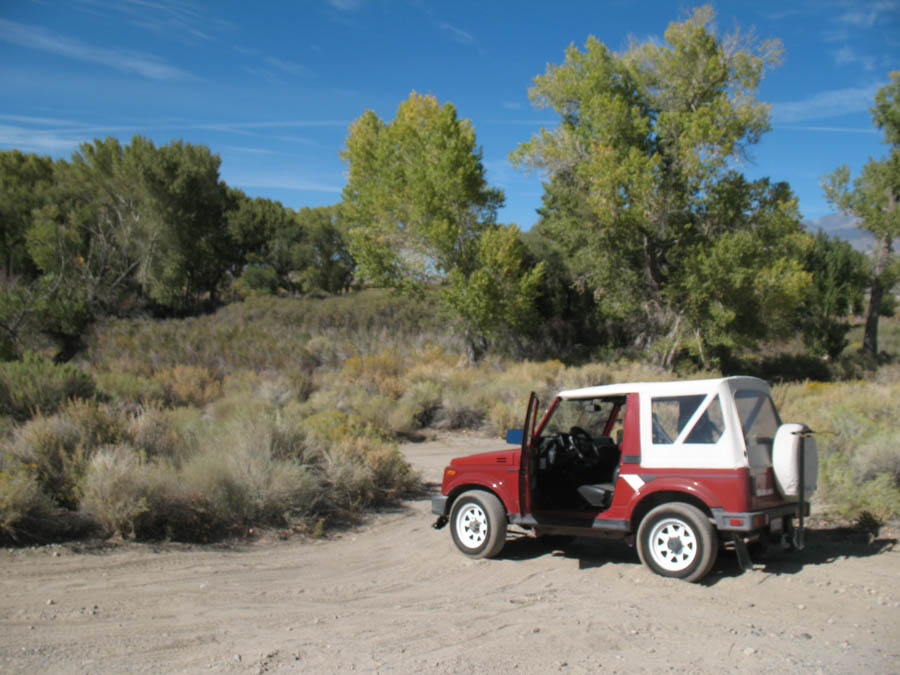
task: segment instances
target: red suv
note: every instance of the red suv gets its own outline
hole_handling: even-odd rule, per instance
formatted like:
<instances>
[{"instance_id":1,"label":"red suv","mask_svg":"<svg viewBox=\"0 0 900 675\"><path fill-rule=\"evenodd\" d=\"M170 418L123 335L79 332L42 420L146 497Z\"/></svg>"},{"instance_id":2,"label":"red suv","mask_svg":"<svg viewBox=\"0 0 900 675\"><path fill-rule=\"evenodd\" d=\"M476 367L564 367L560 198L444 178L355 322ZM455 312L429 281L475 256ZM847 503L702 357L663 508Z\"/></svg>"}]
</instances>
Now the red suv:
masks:
<instances>
[{"instance_id":1,"label":"red suv","mask_svg":"<svg viewBox=\"0 0 900 675\"><path fill-rule=\"evenodd\" d=\"M749 566L746 543L773 539L785 546L802 546L804 516L809 514L808 498L816 489L817 449L807 426L782 423L765 382L748 376L707 380L618 384L561 391L539 421L537 396L531 394L522 430L510 430L506 441L518 447L453 459L444 471L441 495L433 498L432 508L438 529L450 522L454 542L463 553L476 558L497 556L504 547L508 525L516 526L535 536L620 537L637 546L641 561L657 574L696 582L711 570L721 544L734 545L742 565Z\"/></svg>"}]
</instances>

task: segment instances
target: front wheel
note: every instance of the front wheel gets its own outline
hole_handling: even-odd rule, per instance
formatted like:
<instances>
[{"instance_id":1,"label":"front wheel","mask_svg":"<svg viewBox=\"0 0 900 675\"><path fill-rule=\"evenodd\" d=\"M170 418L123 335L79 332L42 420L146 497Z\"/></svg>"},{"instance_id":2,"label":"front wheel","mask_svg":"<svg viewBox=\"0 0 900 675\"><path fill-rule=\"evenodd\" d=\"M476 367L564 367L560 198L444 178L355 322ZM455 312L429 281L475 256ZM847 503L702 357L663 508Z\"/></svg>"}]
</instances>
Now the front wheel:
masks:
<instances>
[{"instance_id":1,"label":"front wheel","mask_svg":"<svg viewBox=\"0 0 900 675\"><path fill-rule=\"evenodd\" d=\"M506 512L500 500L493 494L480 490L471 490L460 495L453 504L450 517L453 540L461 552L473 558L489 558L499 554L505 543L507 527Z\"/></svg>"},{"instance_id":2,"label":"front wheel","mask_svg":"<svg viewBox=\"0 0 900 675\"><path fill-rule=\"evenodd\" d=\"M715 562L718 550L715 530L704 513L692 505L677 502L657 506L644 517L638 529L638 551L641 561L654 572L662 576L677 578L692 582L702 579L710 570Z\"/></svg>"}]
</instances>

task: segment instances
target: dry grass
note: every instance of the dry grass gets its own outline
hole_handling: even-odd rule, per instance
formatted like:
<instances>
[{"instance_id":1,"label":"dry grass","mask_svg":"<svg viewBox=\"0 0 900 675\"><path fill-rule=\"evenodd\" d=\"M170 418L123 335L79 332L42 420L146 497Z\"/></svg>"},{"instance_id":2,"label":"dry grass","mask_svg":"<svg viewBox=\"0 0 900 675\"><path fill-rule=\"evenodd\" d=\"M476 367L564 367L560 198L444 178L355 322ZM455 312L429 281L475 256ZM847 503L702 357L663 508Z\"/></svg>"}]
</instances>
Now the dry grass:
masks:
<instances>
[{"instance_id":1,"label":"dry grass","mask_svg":"<svg viewBox=\"0 0 900 675\"><path fill-rule=\"evenodd\" d=\"M519 425L529 393L535 390L545 404L560 389L617 382L671 379L677 376L641 362L621 360L569 365L557 360L520 361L494 354L475 365L466 360L462 344L444 332L440 317L426 299L411 303L381 292L318 301L257 298L225 308L214 315L180 321L110 321L94 335L87 362L73 376L95 378L99 400L73 400L18 424L7 417L0 452L0 528L9 538L36 519L53 517L53 508L83 509L108 531L139 538L171 538L203 541L259 525L291 526L311 530L335 519L351 519L373 504L392 501L416 486L417 477L398 452L395 439L427 429L478 429L501 435ZM882 366L872 380L836 384L802 383L779 385L773 390L786 420L801 420L820 431L821 469L818 507L851 518L866 512L883 519L900 514L900 442L896 422L900 414L900 365Z\"/></svg>"}]
</instances>

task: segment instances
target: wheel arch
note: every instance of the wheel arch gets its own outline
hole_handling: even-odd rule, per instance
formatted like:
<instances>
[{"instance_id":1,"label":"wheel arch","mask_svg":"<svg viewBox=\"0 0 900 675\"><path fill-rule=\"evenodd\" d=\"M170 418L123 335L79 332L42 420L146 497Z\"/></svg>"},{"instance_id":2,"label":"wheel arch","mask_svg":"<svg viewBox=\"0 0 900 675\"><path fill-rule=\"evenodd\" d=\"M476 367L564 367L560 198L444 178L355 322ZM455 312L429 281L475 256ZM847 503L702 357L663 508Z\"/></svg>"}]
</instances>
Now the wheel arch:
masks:
<instances>
[{"instance_id":1,"label":"wheel arch","mask_svg":"<svg viewBox=\"0 0 900 675\"><path fill-rule=\"evenodd\" d=\"M459 496L469 491L476 490L485 492L491 494L499 500L505 511L508 518L511 512L509 506L506 502L502 493L490 486L480 483L472 483L470 482L453 487L447 495L447 499L444 512L444 515L449 516L452 510L454 503Z\"/></svg>"},{"instance_id":2,"label":"wheel arch","mask_svg":"<svg viewBox=\"0 0 900 675\"><path fill-rule=\"evenodd\" d=\"M708 517L712 519L712 511L705 501L690 493L674 490L664 490L651 493L639 501L633 510L630 522L631 532L636 532L642 520L651 510L660 505L675 502L682 502L693 506L697 508Z\"/></svg>"}]
</instances>

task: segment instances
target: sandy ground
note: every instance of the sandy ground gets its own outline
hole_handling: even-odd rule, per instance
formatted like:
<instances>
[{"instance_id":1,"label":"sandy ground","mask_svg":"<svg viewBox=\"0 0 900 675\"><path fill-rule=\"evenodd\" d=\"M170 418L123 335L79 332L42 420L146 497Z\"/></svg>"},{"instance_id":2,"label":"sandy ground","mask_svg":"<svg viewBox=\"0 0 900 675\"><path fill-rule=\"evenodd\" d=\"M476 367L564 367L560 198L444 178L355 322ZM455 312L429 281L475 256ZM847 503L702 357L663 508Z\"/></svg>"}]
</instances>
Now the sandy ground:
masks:
<instances>
[{"instance_id":1,"label":"sandy ground","mask_svg":"<svg viewBox=\"0 0 900 675\"><path fill-rule=\"evenodd\" d=\"M433 531L428 497L373 516L364 526L323 541L266 540L233 546L64 545L0 551L0 671L33 673L214 672L589 672L726 672L900 673L900 562L896 529L883 528L877 536L819 526L809 532L807 550L740 572L734 554L722 553L712 575L698 585L653 576L624 543L577 540L560 551L528 538L511 539L500 559L473 562L456 551L448 530ZM403 448L428 481L438 482L442 467L451 456L503 446L501 442L459 435Z\"/></svg>"}]
</instances>

